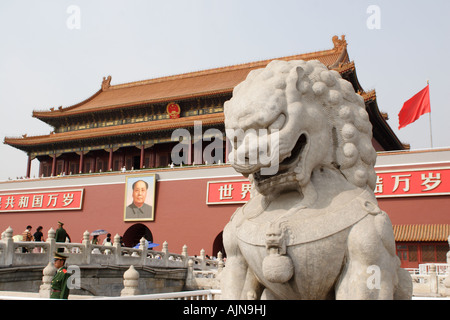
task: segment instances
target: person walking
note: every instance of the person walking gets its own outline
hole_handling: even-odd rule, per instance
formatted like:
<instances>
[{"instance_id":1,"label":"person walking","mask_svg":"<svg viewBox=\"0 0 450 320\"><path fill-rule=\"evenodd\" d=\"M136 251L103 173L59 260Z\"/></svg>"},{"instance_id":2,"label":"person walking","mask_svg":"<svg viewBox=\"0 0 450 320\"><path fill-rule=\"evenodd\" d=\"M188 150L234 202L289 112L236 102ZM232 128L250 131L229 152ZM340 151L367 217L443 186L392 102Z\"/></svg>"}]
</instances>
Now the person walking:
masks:
<instances>
[{"instance_id":1,"label":"person walking","mask_svg":"<svg viewBox=\"0 0 450 320\"><path fill-rule=\"evenodd\" d=\"M33 226L28 225L22 234L22 241L32 241L33 239L33 237L31 233L32 227ZM28 249L24 247L22 247L22 252L24 253L28 252Z\"/></svg>"},{"instance_id":2,"label":"person walking","mask_svg":"<svg viewBox=\"0 0 450 320\"><path fill-rule=\"evenodd\" d=\"M112 235L108 233L107 238L104 240L103 245L106 246L112 246L111 236ZM111 250L107 249L104 252L104 254L111 254Z\"/></svg>"},{"instance_id":3,"label":"person walking","mask_svg":"<svg viewBox=\"0 0 450 320\"><path fill-rule=\"evenodd\" d=\"M22 234L23 237L23 241L32 241L33 239L31 232L32 228L32 226L28 225Z\"/></svg>"},{"instance_id":4,"label":"person walking","mask_svg":"<svg viewBox=\"0 0 450 320\"><path fill-rule=\"evenodd\" d=\"M36 231L33 235L34 241L39 242L44 242L45 240L42 231L43 227L41 226L39 226L36 230ZM38 248L35 248L34 252L38 253L42 252L42 248L36 247Z\"/></svg>"},{"instance_id":5,"label":"person walking","mask_svg":"<svg viewBox=\"0 0 450 320\"><path fill-rule=\"evenodd\" d=\"M58 222L58 229L56 230L55 237L55 241L58 242L66 242L66 238L71 242L70 236L69 235L63 227L64 223L59 221ZM64 250L64 248L58 248L57 251L59 252L63 252Z\"/></svg>"},{"instance_id":6,"label":"person walking","mask_svg":"<svg viewBox=\"0 0 450 320\"><path fill-rule=\"evenodd\" d=\"M108 233L106 238L103 240L102 245L106 245L106 243L108 243L109 241L109 243L113 242L111 240L111 233Z\"/></svg>"},{"instance_id":7,"label":"person walking","mask_svg":"<svg viewBox=\"0 0 450 320\"><path fill-rule=\"evenodd\" d=\"M98 235L94 235L92 239L91 240L91 244L97 245L98 243Z\"/></svg>"},{"instance_id":8,"label":"person walking","mask_svg":"<svg viewBox=\"0 0 450 320\"><path fill-rule=\"evenodd\" d=\"M42 231L43 227L41 226L39 226L36 230L36 231L33 235L34 241L41 242L41 241L45 241L45 239L44 239Z\"/></svg>"}]
</instances>

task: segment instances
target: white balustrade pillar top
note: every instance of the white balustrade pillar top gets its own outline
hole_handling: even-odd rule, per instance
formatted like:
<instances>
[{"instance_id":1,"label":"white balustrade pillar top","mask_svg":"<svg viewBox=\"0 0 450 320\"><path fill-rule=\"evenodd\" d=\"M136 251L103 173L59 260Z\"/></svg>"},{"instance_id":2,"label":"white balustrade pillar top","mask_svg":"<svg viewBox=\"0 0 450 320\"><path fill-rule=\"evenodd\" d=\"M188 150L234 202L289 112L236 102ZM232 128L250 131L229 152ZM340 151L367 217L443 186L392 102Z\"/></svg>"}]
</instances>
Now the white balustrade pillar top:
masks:
<instances>
[{"instance_id":1,"label":"white balustrade pillar top","mask_svg":"<svg viewBox=\"0 0 450 320\"><path fill-rule=\"evenodd\" d=\"M50 228L48 232L48 234L47 241L51 239L55 239L56 231L52 228Z\"/></svg>"},{"instance_id":2,"label":"white balustrade pillar top","mask_svg":"<svg viewBox=\"0 0 450 320\"><path fill-rule=\"evenodd\" d=\"M90 234L88 230L86 230L83 234L83 241L88 242L89 242Z\"/></svg>"},{"instance_id":3,"label":"white balustrade pillar top","mask_svg":"<svg viewBox=\"0 0 450 320\"><path fill-rule=\"evenodd\" d=\"M187 245L185 244L182 248L182 253L181 253L184 257L188 257Z\"/></svg>"},{"instance_id":4,"label":"white balustrade pillar top","mask_svg":"<svg viewBox=\"0 0 450 320\"><path fill-rule=\"evenodd\" d=\"M4 237L5 240L10 239L12 239L13 234L13 230L10 226L4 231L4 235L5 239Z\"/></svg>"}]
</instances>

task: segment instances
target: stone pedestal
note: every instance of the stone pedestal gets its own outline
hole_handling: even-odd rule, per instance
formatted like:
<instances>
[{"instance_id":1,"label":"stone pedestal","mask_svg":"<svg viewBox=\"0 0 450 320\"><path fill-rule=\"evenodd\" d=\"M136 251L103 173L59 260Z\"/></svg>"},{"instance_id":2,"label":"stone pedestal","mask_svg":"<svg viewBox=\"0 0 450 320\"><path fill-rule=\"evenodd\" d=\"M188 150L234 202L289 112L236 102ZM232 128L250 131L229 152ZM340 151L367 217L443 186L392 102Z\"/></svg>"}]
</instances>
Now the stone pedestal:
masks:
<instances>
[{"instance_id":1,"label":"stone pedestal","mask_svg":"<svg viewBox=\"0 0 450 320\"><path fill-rule=\"evenodd\" d=\"M132 264L129 269L124 273L124 288L121 292L121 296L125 296L138 295L140 292L138 288L139 282L139 274L136 270Z\"/></svg>"},{"instance_id":2,"label":"stone pedestal","mask_svg":"<svg viewBox=\"0 0 450 320\"><path fill-rule=\"evenodd\" d=\"M47 266L43 269L43 274L42 283L39 290L39 296L43 298L50 298L51 284L53 277L57 271L53 263L49 262Z\"/></svg>"}]
</instances>

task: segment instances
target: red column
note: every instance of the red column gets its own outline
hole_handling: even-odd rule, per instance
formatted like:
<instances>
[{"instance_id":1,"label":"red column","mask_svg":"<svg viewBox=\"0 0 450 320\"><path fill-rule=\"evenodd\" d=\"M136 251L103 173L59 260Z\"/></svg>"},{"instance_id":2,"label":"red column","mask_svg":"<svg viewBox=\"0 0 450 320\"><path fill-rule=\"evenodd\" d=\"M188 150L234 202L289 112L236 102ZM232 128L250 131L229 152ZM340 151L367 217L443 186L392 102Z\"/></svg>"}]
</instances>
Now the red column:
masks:
<instances>
[{"instance_id":1,"label":"red column","mask_svg":"<svg viewBox=\"0 0 450 320\"><path fill-rule=\"evenodd\" d=\"M109 158L108 167L108 171L112 171L112 167L113 155L113 148L111 148L109 152Z\"/></svg>"},{"instance_id":2,"label":"red column","mask_svg":"<svg viewBox=\"0 0 450 320\"><path fill-rule=\"evenodd\" d=\"M52 165L52 171L51 176L55 176L56 170L56 155L53 155L52 158L53 158Z\"/></svg>"},{"instance_id":3,"label":"red column","mask_svg":"<svg viewBox=\"0 0 450 320\"><path fill-rule=\"evenodd\" d=\"M150 148L150 156L149 167L154 168L156 167L156 155L155 146L152 146L151 150Z\"/></svg>"},{"instance_id":4,"label":"red column","mask_svg":"<svg viewBox=\"0 0 450 320\"><path fill-rule=\"evenodd\" d=\"M141 147L140 162L140 169L143 169L144 165L144 157L145 149L143 144Z\"/></svg>"},{"instance_id":5,"label":"red column","mask_svg":"<svg viewBox=\"0 0 450 320\"><path fill-rule=\"evenodd\" d=\"M82 150L80 156L79 169L79 173L83 173L83 167L84 157L84 153Z\"/></svg>"},{"instance_id":6,"label":"red column","mask_svg":"<svg viewBox=\"0 0 450 320\"><path fill-rule=\"evenodd\" d=\"M31 172L31 164L32 160L31 155L28 155L27 168L26 174L26 178L30 178Z\"/></svg>"},{"instance_id":7,"label":"red column","mask_svg":"<svg viewBox=\"0 0 450 320\"><path fill-rule=\"evenodd\" d=\"M64 174L68 175L70 172L70 161L68 160L63 160L63 168L64 168L63 170ZM71 173L74 174L76 173Z\"/></svg>"}]
</instances>

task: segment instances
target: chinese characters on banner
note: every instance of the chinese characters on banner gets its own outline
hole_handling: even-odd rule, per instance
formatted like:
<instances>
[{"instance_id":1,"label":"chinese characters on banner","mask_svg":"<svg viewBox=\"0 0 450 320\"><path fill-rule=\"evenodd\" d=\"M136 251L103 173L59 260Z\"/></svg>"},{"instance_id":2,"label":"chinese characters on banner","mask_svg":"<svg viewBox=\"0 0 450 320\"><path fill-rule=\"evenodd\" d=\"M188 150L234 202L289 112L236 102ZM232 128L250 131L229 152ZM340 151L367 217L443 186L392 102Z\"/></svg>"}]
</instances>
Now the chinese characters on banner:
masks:
<instances>
[{"instance_id":1,"label":"chinese characters on banner","mask_svg":"<svg viewBox=\"0 0 450 320\"><path fill-rule=\"evenodd\" d=\"M236 180L234 181L212 181L208 182L206 203L209 204L242 203L246 203L250 198L251 183L247 180Z\"/></svg>"},{"instance_id":2,"label":"chinese characters on banner","mask_svg":"<svg viewBox=\"0 0 450 320\"><path fill-rule=\"evenodd\" d=\"M450 194L450 168L442 168L440 169L429 169L401 171L381 171L377 172L377 177L376 186L374 193L377 198L390 197L418 196ZM209 181L207 187L207 195L206 204L217 204L246 203L250 198L251 185L248 180L231 180L229 181Z\"/></svg>"},{"instance_id":3,"label":"chinese characters on banner","mask_svg":"<svg viewBox=\"0 0 450 320\"><path fill-rule=\"evenodd\" d=\"M444 194L450 194L450 168L446 168L444 169L421 170L407 171L385 172L381 171L377 172L377 177L376 186L374 192L377 197L413 196L437 195Z\"/></svg>"},{"instance_id":4,"label":"chinese characters on banner","mask_svg":"<svg viewBox=\"0 0 450 320\"><path fill-rule=\"evenodd\" d=\"M54 191L42 192L34 192L12 193L0 193L0 213L11 212L49 211L56 210L78 210L82 209L83 195L83 189L79 189L75 190Z\"/></svg>"}]
</instances>

